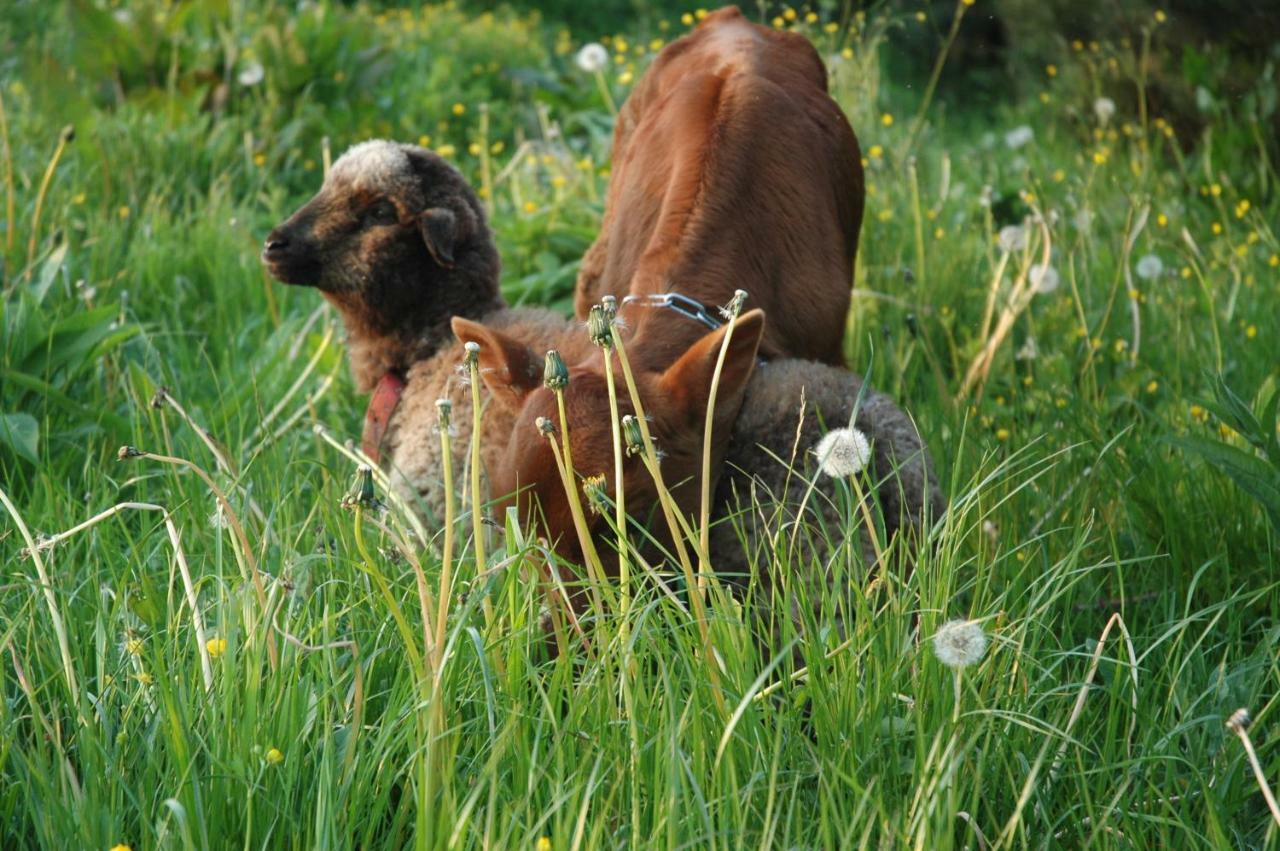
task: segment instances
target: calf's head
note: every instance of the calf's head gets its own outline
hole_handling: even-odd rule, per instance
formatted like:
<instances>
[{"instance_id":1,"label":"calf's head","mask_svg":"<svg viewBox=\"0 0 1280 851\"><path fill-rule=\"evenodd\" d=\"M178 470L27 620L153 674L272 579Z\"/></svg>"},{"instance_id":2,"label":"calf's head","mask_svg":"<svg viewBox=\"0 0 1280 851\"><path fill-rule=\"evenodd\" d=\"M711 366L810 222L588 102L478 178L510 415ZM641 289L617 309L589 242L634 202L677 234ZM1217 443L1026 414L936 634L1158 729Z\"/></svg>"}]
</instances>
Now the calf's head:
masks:
<instances>
[{"instance_id":1,"label":"calf's head","mask_svg":"<svg viewBox=\"0 0 1280 851\"><path fill-rule=\"evenodd\" d=\"M455 315L481 315L501 303L498 286L499 259L478 198L459 173L442 158L424 148L376 140L354 146L333 164L318 193L268 235L260 256L270 273L283 283L315 287L340 309L352 334L408 340L435 333L448 337L448 320Z\"/></svg>"},{"instance_id":2,"label":"calf's head","mask_svg":"<svg viewBox=\"0 0 1280 851\"><path fill-rule=\"evenodd\" d=\"M516 411L516 423L490 475L492 494L514 500L523 522L540 527L562 557L581 564L582 554L553 450L536 423L543 418L555 425L557 441L567 427L576 487L582 488L584 478L604 476L603 490L611 499L616 490L611 415L602 351L570 367L564 402L566 423L561 421L555 394L542 383L543 355L495 329L464 319L455 319L452 327L459 340L480 343L480 375L497 403ZM663 370L642 368L643 358L631 357L635 382L659 456L663 479L685 516L697 512L703 439L709 392L728 326L706 334ZM754 309L736 320L719 381L713 428L712 476L718 476L730 432L756 364L757 353L764 331L764 313ZM654 480L640 458L632 456L623 464L623 490L628 516L647 527L662 547L670 544L666 524L656 512L658 495ZM606 570L617 564L608 523L588 511L587 521ZM617 357L613 358L619 417L635 413Z\"/></svg>"}]
</instances>

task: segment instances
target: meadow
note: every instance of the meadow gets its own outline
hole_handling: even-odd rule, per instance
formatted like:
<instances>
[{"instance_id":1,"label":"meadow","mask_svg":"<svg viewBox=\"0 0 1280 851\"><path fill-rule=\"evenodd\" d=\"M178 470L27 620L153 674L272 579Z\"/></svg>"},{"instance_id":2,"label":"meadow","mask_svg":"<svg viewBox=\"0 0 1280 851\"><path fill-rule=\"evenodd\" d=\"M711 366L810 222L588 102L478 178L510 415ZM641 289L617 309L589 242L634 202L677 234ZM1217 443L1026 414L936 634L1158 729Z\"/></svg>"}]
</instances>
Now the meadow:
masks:
<instances>
[{"instance_id":1,"label":"meadow","mask_svg":"<svg viewBox=\"0 0 1280 851\"><path fill-rule=\"evenodd\" d=\"M951 23L986 3L861 11L771 7L766 23L808 34L829 64L832 91L859 135L867 172L867 206L847 335L847 362L911 412L931 450L951 505L911 570L852 581L847 641L819 620L787 625L781 651L755 639L761 611L721 594L701 619L675 594L641 583L627 606L593 613L590 649L547 659L534 571L545 550L505 515L474 526L466 472L459 471L456 522L418 533L403 512L349 497L365 400L351 388L337 318L312 291L270 282L257 258L263 236L318 187L327 162L370 136L421 143L454 161L489 204L510 301L568 309L578 262L600 223L613 114L654 52L698 21L696 9L609 32L572 32L527 13L448 3L400 11L375 3L11 2L0 14L0 637L0 832L5 848L785 847L790 848L1280 848L1280 821L1266 787L1280 780L1280 424L1279 420L1280 193L1266 127L1277 105L1269 77L1240 97L1215 97L1222 68L1165 47L1172 16L1156 8L1115 41L1059 38L1032 75L970 109L945 86ZM912 87L894 79L888 44L921 27L940 34L942 49ZM970 665L936 652L931 636L955 618L980 628L987 645ZM1162 112L1152 82L1192 75L1196 120ZM581 68L577 52L590 41L608 50L603 68ZM769 554L779 572L804 570L798 550ZM489 539L484 570L475 562L474 529ZM787 594L762 605L789 612Z\"/></svg>"}]
</instances>

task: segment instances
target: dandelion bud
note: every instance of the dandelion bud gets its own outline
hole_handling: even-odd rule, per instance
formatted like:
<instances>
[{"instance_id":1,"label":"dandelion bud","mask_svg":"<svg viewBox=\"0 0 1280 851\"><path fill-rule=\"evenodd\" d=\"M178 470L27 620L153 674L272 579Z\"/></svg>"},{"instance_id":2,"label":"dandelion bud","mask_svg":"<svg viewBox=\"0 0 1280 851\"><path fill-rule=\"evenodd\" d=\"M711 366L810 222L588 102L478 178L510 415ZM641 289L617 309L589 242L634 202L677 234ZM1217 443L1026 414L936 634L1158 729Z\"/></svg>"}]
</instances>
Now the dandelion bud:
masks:
<instances>
[{"instance_id":1,"label":"dandelion bud","mask_svg":"<svg viewBox=\"0 0 1280 851\"><path fill-rule=\"evenodd\" d=\"M1235 711L1228 719L1226 723L1227 728L1232 732L1238 735L1247 730L1251 726L1252 720L1249 711L1243 707Z\"/></svg>"},{"instance_id":2,"label":"dandelion bud","mask_svg":"<svg viewBox=\"0 0 1280 851\"><path fill-rule=\"evenodd\" d=\"M351 508L356 506L371 508L376 506L376 502L372 471L368 465L360 465L350 489L340 505L344 508Z\"/></svg>"},{"instance_id":3,"label":"dandelion bud","mask_svg":"<svg viewBox=\"0 0 1280 851\"><path fill-rule=\"evenodd\" d=\"M601 297L601 305L605 311L611 323L616 318L617 310L617 300L615 296L610 294L606 294Z\"/></svg>"},{"instance_id":4,"label":"dandelion bud","mask_svg":"<svg viewBox=\"0 0 1280 851\"><path fill-rule=\"evenodd\" d=\"M588 502L589 509L595 514L604 514L608 509L608 505L606 493L606 480L603 474L584 478L582 484L583 490Z\"/></svg>"},{"instance_id":5,"label":"dandelion bud","mask_svg":"<svg viewBox=\"0 0 1280 851\"><path fill-rule=\"evenodd\" d=\"M591 340L596 345L607 348L612 346L613 342L611 322L608 314L602 305L595 305L590 308L588 320L588 333Z\"/></svg>"},{"instance_id":6,"label":"dandelion bud","mask_svg":"<svg viewBox=\"0 0 1280 851\"><path fill-rule=\"evenodd\" d=\"M544 386L554 391L563 390L569 384L569 371L558 351L553 349L546 352L544 366L544 376L543 380Z\"/></svg>"},{"instance_id":7,"label":"dandelion bud","mask_svg":"<svg viewBox=\"0 0 1280 851\"><path fill-rule=\"evenodd\" d=\"M149 403L153 409L159 409L164 405L168 398L168 387L161 386L156 391Z\"/></svg>"},{"instance_id":8,"label":"dandelion bud","mask_svg":"<svg viewBox=\"0 0 1280 851\"><path fill-rule=\"evenodd\" d=\"M731 320L739 316L748 296L747 292L741 289L737 289L728 305L722 308L720 312L726 319Z\"/></svg>"},{"instance_id":9,"label":"dandelion bud","mask_svg":"<svg viewBox=\"0 0 1280 851\"><path fill-rule=\"evenodd\" d=\"M480 348L480 344L474 341L467 341L464 345L464 363L468 366L478 364Z\"/></svg>"},{"instance_id":10,"label":"dandelion bud","mask_svg":"<svg viewBox=\"0 0 1280 851\"><path fill-rule=\"evenodd\" d=\"M75 139L75 129L73 125L68 124L61 130L60 137L60 142L64 144L69 144Z\"/></svg>"},{"instance_id":11,"label":"dandelion bud","mask_svg":"<svg viewBox=\"0 0 1280 851\"><path fill-rule=\"evenodd\" d=\"M452 409L452 404L450 400L446 398L441 398L436 400L436 405L438 416L439 428L443 431L448 432L451 426L450 422Z\"/></svg>"},{"instance_id":12,"label":"dandelion bud","mask_svg":"<svg viewBox=\"0 0 1280 851\"><path fill-rule=\"evenodd\" d=\"M626 455L631 456L643 453L643 437L638 419L634 416L629 414L624 416L621 422L622 430L626 446Z\"/></svg>"},{"instance_id":13,"label":"dandelion bud","mask_svg":"<svg viewBox=\"0 0 1280 851\"><path fill-rule=\"evenodd\" d=\"M985 653L988 640L981 626L977 622L956 619L949 621L942 625L932 638L935 654L943 664L955 670L959 670L979 662Z\"/></svg>"},{"instance_id":14,"label":"dandelion bud","mask_svg":"<svg viewBox=\"0 0 1280 851\"><path fill-rule=\"evenodd\" d=\"M118 460L126 460L141 457L144 453L132 446L125 445L120 447L117 454Z\"/></svg>"},{"instance_id":15,"label":"dandelion bud","mask_svg":"<svg viewBox=\"0 0 1280 851\"><path fill-rule=\"evenodd\" d=\"M865 435L859 430L852 428L840 428L832 431L825 435L815 448L814 453L823 472L834 478L845 478L856 474L864 469L871 457L871 448Z\"/></svg>"},{"instance_id":16,"label":"dandelion bud","mask_svg":"<svg viewBox=\"0 0 1280 851\"><path fill-rule=\"evenodd\" d=\"M535 425L540 434L549 438L555 435L556 431L554 423L548 417L538 417L535 422Z\"/></svg>"}]
</instances>

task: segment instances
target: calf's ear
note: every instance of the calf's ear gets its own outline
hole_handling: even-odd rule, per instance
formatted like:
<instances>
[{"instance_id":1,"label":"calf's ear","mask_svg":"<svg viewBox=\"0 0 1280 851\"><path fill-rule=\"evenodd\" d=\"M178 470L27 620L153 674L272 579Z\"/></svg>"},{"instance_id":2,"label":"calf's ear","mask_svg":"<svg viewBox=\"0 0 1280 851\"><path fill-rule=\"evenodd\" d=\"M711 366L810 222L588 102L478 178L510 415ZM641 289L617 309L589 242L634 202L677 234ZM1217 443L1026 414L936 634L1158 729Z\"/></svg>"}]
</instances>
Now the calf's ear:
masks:
<instances>
[{"instance_id":1,"label":"calf's ear","mask_svg":"<svg viewBox=\"0 0 1280 851\"><path fill-rule=\"evenodd\" d=\"M529 347L502 332L456 315L450 322L456 338L463 343L474 342L479 345L479 368L481 378L497 400L514 408L519 406L527 394L541 385L542 361Z\"/></svg>"},{"instance_id":2,"label":"calf's ear","mask_svg":"<svg viewBox=\"0 0 1280 851\"><path fill-rule=\"evenodd\" d=\"M730 327L727 325L707 334L687 350L661 377L661 387L675 409L689 418L688 423L700 429L705 420L708 399L716 366L724 340ZM754 372L758 350L765 328L765 314L756 308L740 316L734 322L717 389L715 430L726 427L736 419L748 383Z\"/></svg>"},{"instance_id":3,"label":"calf's ear","mask_svg":"<svg viewBox=\"0 0 1280 851\"><path fill-rule=\"evenodd\" d=\"M457 234L457 218L453 212L443 207L425 209L418 217L418 227L426 246L434 261L443 268L452 268L454 264L453 251Z\"/></svg>"}]
</instances>

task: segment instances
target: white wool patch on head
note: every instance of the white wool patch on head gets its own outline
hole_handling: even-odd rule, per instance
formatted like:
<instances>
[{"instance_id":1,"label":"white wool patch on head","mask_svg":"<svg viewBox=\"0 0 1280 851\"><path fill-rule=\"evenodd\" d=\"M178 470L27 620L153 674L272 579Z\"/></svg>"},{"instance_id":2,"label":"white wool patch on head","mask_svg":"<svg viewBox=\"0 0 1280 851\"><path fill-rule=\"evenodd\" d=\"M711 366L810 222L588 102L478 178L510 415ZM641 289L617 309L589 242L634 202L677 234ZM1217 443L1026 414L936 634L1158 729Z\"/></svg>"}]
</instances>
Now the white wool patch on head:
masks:
<instances>
[{"instance_id":1,"label":"white wool patch on head","mask_svg":"<svg viewBox=\"0 0 1280 851\"><path fill-rule=\"evenodd\" d=\"M412 178L412 169L407 155L398 143L382 140L370 140L351 147L333 164L329 175L330 179L340 180L360 189L392 191Z\"/></svg>"}]
</instances>

